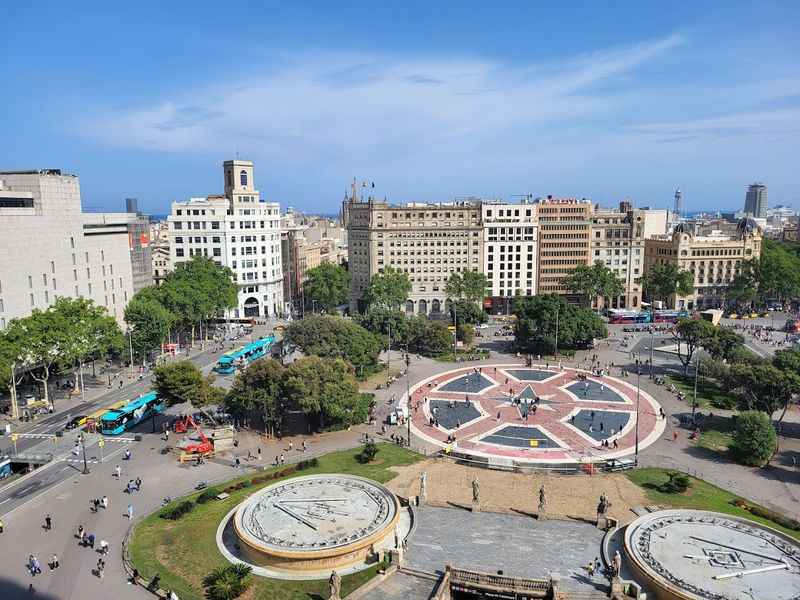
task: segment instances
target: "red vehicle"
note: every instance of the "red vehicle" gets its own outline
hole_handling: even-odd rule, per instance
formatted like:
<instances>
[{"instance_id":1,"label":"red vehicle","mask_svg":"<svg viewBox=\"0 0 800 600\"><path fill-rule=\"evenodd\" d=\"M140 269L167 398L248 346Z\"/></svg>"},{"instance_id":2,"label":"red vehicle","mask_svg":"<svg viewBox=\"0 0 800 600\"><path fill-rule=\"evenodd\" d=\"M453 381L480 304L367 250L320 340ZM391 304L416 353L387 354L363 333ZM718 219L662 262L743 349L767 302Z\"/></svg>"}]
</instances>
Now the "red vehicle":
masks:
<instances>
[{"instance_id":1,"label":"red vehicle","mask_svg":"<svg viewBox=\"0 0 800 600\"><path fill-rule=\"evenodd\" d=\"M187 423L193 427L197 432L201 442L198 442L186 445L183 449L186 454L205 456L212 454L214 450L214 446L204 433L202 429L196 423L191 415L187 415L186 419Z\"/></svg>"}]
</instances>

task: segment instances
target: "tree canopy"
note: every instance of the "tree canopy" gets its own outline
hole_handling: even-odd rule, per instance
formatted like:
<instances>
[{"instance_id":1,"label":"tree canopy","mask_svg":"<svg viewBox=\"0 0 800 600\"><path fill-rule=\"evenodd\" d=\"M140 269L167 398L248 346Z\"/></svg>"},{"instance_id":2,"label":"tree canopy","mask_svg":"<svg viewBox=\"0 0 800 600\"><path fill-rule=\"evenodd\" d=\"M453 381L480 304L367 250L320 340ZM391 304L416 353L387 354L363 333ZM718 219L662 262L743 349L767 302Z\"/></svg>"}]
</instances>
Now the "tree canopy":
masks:
<instances>
[{"instance_id":1,"label":"tree canopy","mask_svg":"<svg viewBox=\"0 0 800 600\"><path fill-rule=\"evenodd\" d=\"M263 359L254 362L235 376L232 386L225 399L225 406L229 413L236 415L243 415L250 411L255 411L259 413L267 428L271 430L279 426L282 416L281 401L284 368L276 361L272 359Z\"/></svg>"},{"instance_id":2,"label":"tree canopy","mask_svg":"<svg viewBox=\"0 0 800 600\"><path fill-rule=\"evenodd\" d=\"M488 317L480 305L468 300L456 300L450 303L450 312L451 322L457 320L458 324L466 323L471 324L480 324L487 321Z\"/></svg>"},{"instance_id":3,"label":"tree canopy","mask_svg":"<svg viewBox=\"0 0 800 600\"><path fill-rule=\"evenodd\" d=\"M777 446L777 437L770 418L762 412L754 411L746 411L737 415L732 444L728 447L735 459L742 464L753 466L763 466L771 457Z\"/></svg>"},{"instance_id":4,"label":"tree canopy","mask_svg":"<svg viewBox=\"0 0 800 600\"><path fill-rule=\"evenodd\" d=\"M455 272L450 275L446 283L445 290L447 297L453 300L465 300L472 303L480 302L487 296L487 290L490 286L489 281L486 275L477 271L465 271L461 273Z\"/></svg>"},{"instance_id":5,"label":"tree canopy","mask_svg":"<svg viewBox=\"0 0 800 600\"><path fill-rule=\"evenodd\" d=\"M204 376L195 364L188 360L184 360L157 367L154 371L153 386L160 398L170 405L189 403L194 407L199 408L213 404L219 404L224 398L224 390L213 386L214 375Z\"/></svg>"},{"instance_id":6,"label":"tree canopy","mask_svg":"<svg viewBox=\"0 0 800 600\"><path fill-rule=\"evenodd\" d=\"M562 281L562 285L581 298L581 304L585 307L590 307L593 300L599 297L606 298L616 298L624 293L624 287L622 282L615 272L602 263L596 263L590 266L580 264L566 277Z\"/></svg>"},{"instance_id":7,"label":"tree canopy","mask_svg":"<svg viewBox=\"0 0 800 600\"><path fill-rule=\"evenodd\" d=\"M688 374L688 367L694 354L697 349L713 339L716 334L715 328L710 322L700 319L687 319L679 319L673 331L674 338L678 345L678 351L677 355L684 368L684 375Z\"/></svg>"},{"instance_id":8,"label":"tree canopy","mask_svg":"<svg viewBox=\"0 0 800 600\"><path fill-rule=\"evenodd\" d=\"M558 350L572 350L590 346L594 339L606 337L608 333L605 325L601 318L591 310L569 304L565 299L557 295L551 294L529 297L519 297L514 299L513 310L518 319L515 335L517 348L526 353L552 353L556 348L556 323L558 323Z\"/></svg>"},{"instance_id":9,"label":"tree canopy","mask_svg":"<svg viewBox=\"0 0 800 600\"><path fill-rule=\"evenodd\" d=\"M367 288L364 292L363 299L369 308L382 307L392 309L400 309L407 299L412 289L411 283L407 273L391 267L386 267L383 272L373 275Z\"/></svg>"},{"instance_id":10,"label":"tree canopy","mask_svg":"<svg viewBox=\"0 0 800 600\"><path fill-rule=\"evenodd\" d=\"M352 320L337 316L327 315L315 315L290 323L286 333L286 338L289 343L297 345L305 354L331 358L343 358L357 369L362 369L377 364L378 356L382 348L381 340L376 336Z\"/></svg>"},{"instance_id":11,"label":"tree canopy","mask_svg":"<svg viewBox=\"0 0 800 600\"><path fill-rule=\"evenodd\" d=\"M693 292L694 278L691 272L682 270L676 265L672 263L656 263L651 268L642 278L641 282L643 291L652 300L661 300L667 305L673 295L685 296Z\"/></svg>"},{"instance_id":12,"label":"tree canopy","mask_svg":"<svg viewBox=\"0 0 800 600\"><path fill-rule=\"evenodd\" d=\"M132 297L125 309L124 318L130 329L134 358L143 361L153 351L159 349L167 339L170 331L176 321L176 316L164 306L159 297L158 288L154 287L148 287L141 290Z\"/></svg>"},{"instance_id":13,"label":"tree canopy","mask_svg":"<svg viewBox=\"0 0 800 600\"><path fill-rule=\"evenodd\" d=\"M304 296L307 302L318 304L328 312L332 312L336 307L348 302L350 289L350 273L342 266L330 262L326 262L306 271L306 280L303 285Z\"/></svg>"},{"instance_id":14,"label":"tree canopy","mask_svg":"<svg viewBox=\"0 0 800 600\"><path fill-rule=\"evenodd\" d=\"M233 282L233 272L228 268L217 265L214 261L206 257L195 256L189 261L178 263L174 271L170 272L159 287L158 297L163 305L169 310L187 327L192 327L201 321L218 314L237 305L238 286Z\"/></svg>"}]
</instances>

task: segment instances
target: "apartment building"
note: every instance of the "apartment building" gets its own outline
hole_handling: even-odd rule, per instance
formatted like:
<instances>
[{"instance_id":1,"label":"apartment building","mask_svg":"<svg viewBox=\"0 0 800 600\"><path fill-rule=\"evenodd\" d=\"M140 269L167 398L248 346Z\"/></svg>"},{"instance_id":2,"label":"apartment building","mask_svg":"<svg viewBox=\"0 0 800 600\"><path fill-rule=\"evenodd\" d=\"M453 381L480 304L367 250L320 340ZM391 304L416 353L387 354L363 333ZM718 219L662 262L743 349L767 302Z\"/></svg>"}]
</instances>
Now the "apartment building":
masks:
<instances>
[{"instance_id":1,"label":"apartment building","mask_svg":"<svg viewBox=\"0 0 800 600\"><path fill-rule=\"evenodd\" d=\"M452 273L471 270L480 271L483 266L483 246L480 202L473 199L443 203L422 203L392 204L369 197L365 199L360 198L354 185L352 195L345 198L342 209L343 221L347 230L349 267L351 275L351 311L356 311L372 276L391 267L407 273L411 281L412 290L405 304L405 311L409 314L438 316L446 311L445 284Z\"/></svg>"},{"instance_id":2,"label":"apartment building","mask_svg":"<svg viewBox=\"0 0 800 600\"><path fill-rule=\"evenodd\" d=\"M667 227L667 210L634 209L629 202L621 202L618 209L595 208L592 215L591 246L591 264L604 264L615 273L623 285L625 293L615 298L598 298L593 301L594 308L636 308L640 306L642 295L640 280L644 272L645 250L645 240L655 235L665 235Z\"/></svg>"},{"instance_id":3,"label":"apartment building","mask_svg":"<svg viewBox=\"0 0 800 600\"><path fill-rule=\"evenodd\" d=\"M126 304L134 292L134 278L130 232L139 217L133 213L86 213L82 211L79 177L57 169L0 172L0 328L5 328L11 319L25 317L34 309L46 309L58 296L90 298L122 323Z\"/></svg>"},{"instance_id":4,"label":"apartment building","mask_svg":"<svg viewBox=\"0 0 800 600\"><path fill-rule=\"evenodd\" d=\"M318 241L311 241L305 238L306 228L299 226L281 231L281 254L282 260L284 297L287 303L295 313L301 312L303 308L303 285L306 280L306 272L320 265L322 261L321 254L322 244Z\"/></svg>"},{"instance_id":5,"label":"apartment building","mask_svg":"<svg viewBox=\"0 0 800 600\"><path fill-rule=\"evenodd\" d=\"M482 269L489 281L490 289L489 295L484 302L484 307L491 313L510 313L512 296L517 295L533 295L537 293L538 245L538 223L537 204L530 202L515 204L508 204L500 202L482 202L481 209L483 232L483 264Z\"/></svg>"},{"instance_id":6,"label":"apartment building","mask_svg":"<svg viewBox=\"0 0 800 600\"><path fill-rule=\"evenodd\" d=\"M232 270L239 289L237 307L231 311L232 318L271 317L285 314L283 294L283 276L281 260L280 208L278 203L262 201L255 187L253 162L244 160L231 160L223 162L224 194L172 203L171 214L168 218L170 261L172 267L195 256L205 256Z\"/></svg>"},{"instance_id":7,"label":"apartment building","mask_svg":"<svg viewBox=\"0 0 800 600\"><path fill-rule=\"evenodd\" d=\"M670 302L675 308L691 310L724 307L726 290L740 270L742 261L759 258L761 253L762 232L753 218L744 218L739 221L734 232L713 231L704 235L694 234L688 225L680 224L675 227L671 236L662 236L645 240L645 267L646 271L659 263L671 263L676 265L682 270L690 271L694 277L694 287L690 295L670 298Z\"/></svg>"},{"instance_id":8,"label":"apartment building","mask_svg":"<svg viewBox=\"0 0 800 600\"><path fill-rule=\"evenodd\" d=\"M585 199L549 197L536 199L539 224L538 236L539 240L538 281L538 294L560 294L569 296L569 292L561 282L579 265L588 265L590 261L590 240L592 224L592 203Z\"/></svg>"}]
</instances>

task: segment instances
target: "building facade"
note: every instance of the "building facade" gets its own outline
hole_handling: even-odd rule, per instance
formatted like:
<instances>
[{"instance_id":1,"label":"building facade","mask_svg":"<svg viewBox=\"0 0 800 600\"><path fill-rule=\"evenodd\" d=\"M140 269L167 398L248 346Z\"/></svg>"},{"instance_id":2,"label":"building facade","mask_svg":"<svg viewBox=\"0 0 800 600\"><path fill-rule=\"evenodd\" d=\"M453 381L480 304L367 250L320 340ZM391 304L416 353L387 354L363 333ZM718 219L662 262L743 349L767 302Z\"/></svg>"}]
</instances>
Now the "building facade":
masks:
<instances>
[{"instance_id":1,"label":"building facade","mask_svg":"<svg viewBox=\"0 0 800 600\"><path fill-rule=\"evenodd\" d=\"M135 291L129 231L137 216L126 213L82 213L79 177L54 169L40 170L0 172L0 328L5 328L11 319L25 317L34 309L47 309L58 296L87 298L104 307L118 322L123 323L124 308Z\"/></svg>"},{"instance_id":2,"label":"building facade","mask_svg":"<svg viewBox=\"0 0 800 600\"><path fill-rule=\"evenodd\" d=\"M644 272L645 250L645 240L655 235L666 235L667 215L665 210L633 209L629 203L621 202L618 210L608 209L595 209L592 215L591 248L591 264L604 264L616 274L624 289L623 295L612 298L598 298L593 301L594 308L604 308L635 309L640 307L642 296L640 281Z\"/></svg>"},{"instance_id":3,"label":"building facade","mask_svg":"<svg viewBox=\"0 0 800 600\"><path fill-rule=\"evenodd\" d=\"M368 288L371 277L390 267L407 273L413 287L405 306L405 311L409 314L440 316L446 311L445 284L453 272L480 271L483 265L483 246L480 202L473 200L431 204L425 203L391 204L371 198L362 201L355 192L345 200L342 210L348 241L348 260L351 277L350 311L358 311L364 291Z\"/></svg>"},{"instance_id":4,"label":"building facade","mask_svg":"<svg viewBox=\"0 0 800 600\"><path fill-rule=\"evenodd\" d=\"M584 199L560 199L549 197L537 199L538 208L539 228L538 294L559 294L569 296L569 292L561 282L579 265L588 265L590 261L590 239L592 223L592 203Z\"/></svg>"},{"instance_id":5,"label":"building facade","mask_svg":"<svg viewBox=\"0 0 800 600\"><path fill-rule=\"evenodd\" d=\"M136 215L129 224L128 228L133 278L133 289L135 293L144 288L153 285L153 264L150 231L150 219L138 211L138 200L134 198L125 198L126 213Z\"/></svg>"},{"instance_id":6,"label":"building facade","mask_svg":"<svg viewBox=\"0 0 800 600\"><path fill-rule=\"evenodd\" d=\"M485 202L481 204L481 213L483 229L483 262L482 269L488 279L490 287L489 297L484 301L484 307L493 313L510 313L512 297L516 295L533 295L537 294L538 256L538 222L537 205L531 202L518 204L493 203Z\"/></svg>"},{"instance_id":7,"label":"building facade","mask_svg":"<svg viewBox=\"0 0 800 600\"><path fill-rule=\"evenodd\" d=\"M304 237L305 229L301 227L295 227L281 231L281 253L282 261L284 298L287 304L296 315L304 311L304 302L303 285L306 280L306 272L320 265L322 261L321 256L321 242L310 241Z\"/></svg>"},{"instance_id":8,"label":"building facade","mask_svg":"<svg viewBox=\"0 0 800 600\"><path fill-rule=\"evenodd\" d=\"M273 317L285 314L281 257L280 220L280 204L262 201L255 187L253 162L240 160L230 160L223 163L225 194L172 203L171 214L168 218L170 262L172 269L177 263L189 260L194 256L205 256L232 270L239 289L238 306L231 311L232 318Z\"/></svg>"},{"instance_id":9,"label":"building facade","mask_svg":"<svg viewBox=\"0 0 800 600\"><path fill-rule=\"evenodd\" d=\"M744 211L747 215L755 218L766 219L768 207L767 187L763 183L757 182L748 186L745 200Z\"/></svg>"},{"instance_id":10,"label":"building facade","mask_svg":"<svg viewBox=\"0 0 800 600\"><path fill-rule=\"evenodd\" d=\"M741 267L742 261L760 258L761 253L762 233L755 221L751 218L745 218L738 222L735 233L715 231L705 235L695 235L687 225L678 225L671 235L646 240L645 265L646 272L656 264L669 262L694 275L694 283L692 293L681 297L675 296L668 301L677 309L694 310L725 307L725 293Z\"/></svg>"}]
</instances>

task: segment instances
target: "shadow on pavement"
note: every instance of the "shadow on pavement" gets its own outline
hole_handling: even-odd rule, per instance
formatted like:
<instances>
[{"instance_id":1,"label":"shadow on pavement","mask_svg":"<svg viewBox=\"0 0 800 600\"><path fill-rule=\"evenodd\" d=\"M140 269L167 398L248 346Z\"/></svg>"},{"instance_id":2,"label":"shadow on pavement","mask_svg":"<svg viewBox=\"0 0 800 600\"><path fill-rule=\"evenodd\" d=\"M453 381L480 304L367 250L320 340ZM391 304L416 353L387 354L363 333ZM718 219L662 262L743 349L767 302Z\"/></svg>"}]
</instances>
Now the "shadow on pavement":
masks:
<instances>
[{"instance_id":1,"label":"shadow on pavement","mask_svg":"<svg viewBox=\"0 0 800 600\"><path fill-rule=\"evenodd\" d=\"M59 600L56 596L46 593L42 593L37 586L40 580L44 584L47 580L32 578L29 585L33 585L33 590L16 582L11 581L0 577L0 597L4 600L18 600L34 598L38 600Z\"/></svg>"}]
</instances>

